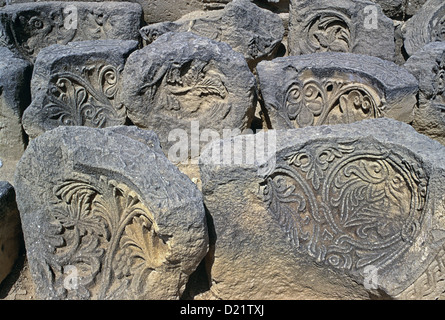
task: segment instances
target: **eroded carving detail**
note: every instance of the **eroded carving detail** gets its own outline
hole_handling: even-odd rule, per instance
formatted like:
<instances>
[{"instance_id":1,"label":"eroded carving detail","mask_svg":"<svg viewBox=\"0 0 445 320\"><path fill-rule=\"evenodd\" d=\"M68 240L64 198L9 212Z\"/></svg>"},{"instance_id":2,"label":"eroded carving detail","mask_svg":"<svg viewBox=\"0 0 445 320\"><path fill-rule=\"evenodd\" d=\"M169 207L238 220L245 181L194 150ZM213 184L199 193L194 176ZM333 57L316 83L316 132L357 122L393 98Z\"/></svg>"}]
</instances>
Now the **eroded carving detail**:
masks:
<instances>
[{"instance_id":1,"label":"eroded carving detail","mask_svg":"<svg viewBox=\"0 0 445 320\"><path fill-rule=\"evenodd\" d=\"M45 99L43 110L47 114L49 119L56 121L57 125L68 125L98 127L100 128L108 126L121 124L125 122L126 112L123 105L115 102L115 97L117 93L120 74L122 70L111 65L99 64L94 64L80 67L78 72L59 72L51 78L51 86Z\"/></svg>"},{"instance_id":2,"label":"eroded carving detail","mask_svg":"<svg viewBox=\"0 0 445 320\"><path fill-rule=\"evenodd\" d=\"M441 297L445 290L444 282L445 280L445 248L442 248L427 269L414 283L398 296L399 299L408 300L435 300Z\"/></svg>"},{"instance_id":3,"label":"eroded carving detail","mask_svg":"<svg viewBox=\"0 0 445 320\"><path fill-rule=\"evenodd\" d=\"M298 251L314 258L316 262L326 264L334 268L344 270L356 275L362 273L364 267L371 265L382 270L408 249L412 244L420 229L427 192L428 180L423 170L412 156L397 154L378 144L366 145L357 141L345 141L328 144L319 143L306 146L299 150L288 154L285 158L285 163L281 164L265 179L260 188L260 195L267 205L270 213L280 225Z\"/></svg>"},{"instance_id":4,"label":"eroded carving detail","mask_svg":"<svg viewBox=\"0 0 445 320\"><path fill-rule=\"evenodd\" d=\"M339 78L325 78L321 79L311 76L293 80L288 87L283 104L283 112L296 128L315 125L332 124L346 124L362 120L383 117L384 104L376 90L369 86L359 83L352 82Z\"/></svg>"},{"instance_id":5,"label":"eroded carving detail","mask_svg":"<svg viewBox=\"0 0 445 320\"><path fill-rule=\"evenodd\" d=\"M311 18L304 28L304 32L307 36L306 41L301 41L302 52L309 53L333 51L336 52L351 52L352 48L352 40L349 25L349 19L340 15L339 13L333 12L322 12Z\"/></svg>"},{"instance_id":6,"label":"eroded carving detail","mask_svg":"<svg viewBox=\"0 0 445 320\"><path fill-rule=\"evenodd\" d=\"M60 182L54 189L54 201L49 212L51 224L44 238L44 258L38 265L40 273L54 293L53 298L72 299L87 299L92 297L102 299L124 298L129 299L143 298L147 291L147 279L152 271L159 267L165 262L169 252L168 240L159 236L157 232L158 228L150 211L143 202L138 194L126 185L101 176L97 184L83 179L70 179ZM77 285L67 290L65 269L76 267L77 275Z\"/></svg>"},{"instance_id":7,"label":"eroded carving detail","mask_svg":"<svg viewBox=\"0 0 445 320\"><path fill-rule=\"evenodd\" d=\"M224 107L228 93L218 70L211 61L193 60L185 63L172 62L161 67L154 77L154 79L142 87L141 92L149 97L148 99L153 102L154 106L168 112L172 112L172 116L178 116L178 114L183 118L192 118L196 112L207 112L215 108L220 109L229 107Z\"/></svg>"}]
</instances>

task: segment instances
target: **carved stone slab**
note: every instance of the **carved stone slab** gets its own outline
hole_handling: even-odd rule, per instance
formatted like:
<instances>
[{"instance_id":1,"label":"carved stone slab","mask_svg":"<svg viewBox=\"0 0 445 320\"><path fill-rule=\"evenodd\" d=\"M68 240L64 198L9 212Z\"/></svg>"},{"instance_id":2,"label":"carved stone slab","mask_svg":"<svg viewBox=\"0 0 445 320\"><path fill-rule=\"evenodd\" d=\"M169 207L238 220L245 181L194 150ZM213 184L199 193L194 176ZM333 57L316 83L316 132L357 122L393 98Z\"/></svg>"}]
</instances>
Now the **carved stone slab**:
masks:
<instances>
[{"instance_id":1,"label":"carved stone slab","mask_svg":"<svg viewBox=\"0 0 445 320\"><path fill-rule=\"evenodd\" d=\"M273 129L299 128L311 125L336 124L349 123L366 119L386 117L409 123L413 120L414 108L417 102L418 82L407 70L391 62L374 57L347 53L334 53L330 52L274 59L273 61L261 62L257 67L262 97Z\"/></svg>"},{"instance_id":2,"label":"carved stone slab","mask_svg":"<svg viewBox=\"0 0 445 320\"><path fill-rule=\"evenodd\" d=\"M202 195L194 184L173 165L166 158L160 150L159 141L154 133L133 127L124 126L104 129L81 127L60 127L43 134L32 141L17 167L15 183L30 270L40 299L178 299L184 290L189 276L196 268L207 252L208 238Z\"/></svg>"},{"instance_id":3,"label":"carved stone slab","mask_svg":"<svg viewBox=\"0 0 445 320\"><path fill-rule=\"evenodd\" d=\"M419 81L419 106L416 108L413 126L416 130L433 138L445 145L445 117L444 113L445 109L445 42L434 42L427 45L409 58L404 67L410 71Z\"/></svg>"},{"instance_id":4,"label":"carved stone slab","mask_svg":"<svg viewBox=\"0 0 445 320\"><path fill-rule=\"evenodd\" d=\"M406 51L409 56L413 55L417 51L422 49L427 43L438 41L445 41L445 2L441 0L428 0L414 16L407 21L404 27L404 46Z\"/></svg>"},{"instance_id":5,"label":"carved stone slab","mask_svg":"<svg viewBox=\"0 0 445 320\"><path fill-rule=\"evenodd\" d=\"M128 117L137 126L153 130L159 135L164 151L168 150L176 141L169 141L169 134L174 130L183 130L190 138L191 122L198 121L200 130L210 129L222 135L223 128L238 129L242 130L249 127L253 117L256 104L256 81L241 53L236 52L226 43L218 42L190 33L175 33L171 32L161 36L153 43L131 54L126 63L123 74L121 99L128 111Z\"/></svg>"},{"instance_id":6,"label":"carved stone slab","mask_svg":"<svg viewBox=\"0 0 445 320\"><path fill-rule=\"evenodd\" d=\"M0 175L3 180L12 180L12 174L16 163L22 155L26 147L26 140L22 126L21 120L23 112L30 102L30 93L29 84L32 72L32 67L29 62L20 58L5 47L0 47L0 144Z\"/></svg>"},{"instance_id":7,"label":"carved stone slab","mask_svg":"<svg viewBox=\"0 0 445 320\"><path fill-rule=\"evenodd\" d=\"M73 41L108 39L138 40L143 15L141 6L137 3L125 2L72 2L52 1L50 2L40 2L9 5L0 10L0 44L7 46L23 55L27 59L33 61L41 49L53 44L66 44Z\"/></svg>"},{"instance_id":8,"label":"carved stone slab","mask_svg":"<svg viewBox=\"0 0 445 320\"><path fill-rule=\"evenodd\" d=\"M143 38L147 44L151 43L159 36L167 32L192 32L198 35L218 41L222 41L228 43L234 50L243 54L251 67L255 66L257 62L268 57L272 57L282 40L284 33L284 27L281 18L276 14L264 9L260 8L249 0L234 0L228 4L223 10L209 11L211 12L200 11L189 14L174 22L164 22L143 27L140 32Z\"/></svg>"},{"instance_id":9,"label":"carved stone slab","mask_svg":"<svg viewBox=\"0 0 445 320\"><path fill-rule=\"evenodd\" d=\"M345 299L363 299L372 295L390 297L411 297L413 292L421 294L434 292L437 297L444 292L443 250L445 241L444 198L445 185L444 146L418 133L410 126L392 119L371 119L348 125L311 127L258 134L257 139L268 141L271 133L276 135L276 155L237 165L221 165L215 156L227 146L236 145L247 136L215 142L202 154L200 162L204 201L213 222L213 242L216 237L216 245L210 249L213 258L208 261L213 283L210 292L222 299Z\"/></svg>"},{"instance_id":10,"label":"carved stone slab","mask_svg":"<svg viewBox=\"0 0 445 320\"><path fill-rule=\"evenodd\" d=\"M126 108L116 99L121 86L122 73L126 59L138 46L138 42L130 40L96 40L88 41L72 42L66 45L53 45L41 50L36 60L31 84L32 96L32 103L23 114L23 125L27 134L33 138L46 131L59 126L76 126L105 127L126 124Z\"/></svg>"},{"instance_id":11,"label":"carved stone slab","mask_svg":"<svg viewBox=\"0 0 445 320\"><path fill-rule=\"evenodd\" d=\"M379 5L367 0L335 0L331 1L315 0L290 0L289 47L290 55L297 55L331 51L336 52L345 52L369 55L392 61L395 59L395 49L393 21L384 15Z\"/></svg>"},{"instance_id":12,"label":"carved stone slab","mask_svg":"<svg viewBox=\"0 0 445 320\"><path fill-rule=\"evenodd\" d=\"M14 188L8 182L0 181L0 284L10 272L18 256L21 245L22 247L23 240L21 234L21 229L19 213L16 205Z\"/></svg>"}]
</instances>

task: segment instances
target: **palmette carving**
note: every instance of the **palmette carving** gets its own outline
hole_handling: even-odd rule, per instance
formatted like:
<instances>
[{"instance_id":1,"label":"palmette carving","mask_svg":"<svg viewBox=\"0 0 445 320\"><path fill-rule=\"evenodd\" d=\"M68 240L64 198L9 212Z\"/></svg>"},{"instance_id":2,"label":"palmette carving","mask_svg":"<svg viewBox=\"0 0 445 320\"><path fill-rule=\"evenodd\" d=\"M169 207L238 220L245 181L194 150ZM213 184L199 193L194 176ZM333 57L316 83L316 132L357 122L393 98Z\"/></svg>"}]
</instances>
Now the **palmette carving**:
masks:
<instances>
[{"instance_id":1,"label":"palmette carving","mask_svg":"<svg viewBox=\"0 0 445 320\"><path fill-rule=\"evenodd\" d=\"M285 162L277 166L261 185L260 196L267 205L269 211L286 234L298 252L312 257L315 261L349 273L355 276L363 276L364 267L371 266L383 270L406 251L412 244L420 229L427 192L428 179L421 167L413 157L408 154L398 154L377 143L370 146L356 141L342 141L329 144L319 143L306 146L301 149L290 153L284 158Z\"/></svg>"},{"instance_id":2,"label":"palmette carving","mask_svg":"<svg viewBox=\"0 0 445 320\"><path fill-rule=\"evenodd\" d=\"M162 265L168 257L170 248L167 239L157 234L157 226L150 211L143 202L138 194L126 185L101 176L96 183L81 179L67 179L54 186L54 201L50 209L51 223L46 239L46 250L45 259L39 262L40 273L45 276L47 284L55 295L51 298L68 299L88 299L92 297L99 299L111 299L116 298L137 299L143 298L147 293L146 284L151 272ZM76 284L67 287L67 271L74 268L77 273Z\"/></svg>"},{"instance_id":3,"label":"palmette carving","mask_svg":"<svg viewBox=\"0 0 445 320\"><path fill-rule=\"evenodd\" d=\"M60 72L53 76L51 80L51 86L45 100L43 110L50 120L55 121L55 126L66 125L97 127L101 128L103 127L121 124L125 122L126 114L125 108L120 104L115 102L115 97L118 90L118 85L121 69L111 65L94 64L81 67L78 73L70 72Z\"/></svg>"},{"instance_id":4,"label":"palmette carving","mask_svg":"<svg viewBox=\"0 0 445 320\"><path fill-rule=\"evenodd\" d=\"M385 106L378 92L373 88L364 84L346 81L340 78L326 78L320 79L316 77L300 77L289 84L282 107L282 114L287 115L287 120L292 126L297 128L315 125L350 123L367 119L378 118L383 117Z\"/></svg>"}]
</instances>

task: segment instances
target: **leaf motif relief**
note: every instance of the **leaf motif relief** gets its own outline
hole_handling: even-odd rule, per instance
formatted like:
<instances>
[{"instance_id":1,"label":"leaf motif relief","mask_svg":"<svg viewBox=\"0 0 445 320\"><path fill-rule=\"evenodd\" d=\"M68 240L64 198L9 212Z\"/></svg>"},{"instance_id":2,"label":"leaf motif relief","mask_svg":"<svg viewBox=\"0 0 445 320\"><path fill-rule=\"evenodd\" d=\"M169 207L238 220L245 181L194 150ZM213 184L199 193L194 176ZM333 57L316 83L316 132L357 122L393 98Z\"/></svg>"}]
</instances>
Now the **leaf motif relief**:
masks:
<instances>
[{"instance_id":1,"label":"leaf motif relief","mask_svg":"<svg viewBox=\"0 0 445 320\"><path fill-rule=\"evenodd\" d=\"M81 74L69 73L60 73L54 76L51 81L52 85L46 98L46 104L43 109L48 118L54 121L53 125L76 126L87 126L100 128L113 125L124 124L126 117L125 109L120 106L115 106L114 99L118 89L117 82L118 84L119 71L113 66L110 65L106 66L99 66L83 67Z\"/></svg>"},{"instance_id":2,"label":"leaf motif relief","mask_svg":"<svg viewBox=\"0 0 445 320\"><path fill-rule=\"evenodd\" d=\"M370 264L383 269L397 256L405 252L411 245L420 228L423 206L427 194L426 187L428 183L424 172L414 160L412 165L407 156L397 155L381 146L370 147L361 145L358 141L344 141L334 145L317 143L291 153L285 158L286 162L276 167L263 181L260 196L267 205L268 210L291 240L299 253L304 253L337 269L343 269L357 274L361 269Z\"/></svg>"},{"instance_id":3,"label":"leaf motif relief","mask_svg":"<svg viewBox=\"0 0 445 320\"><path fill-rule=\"evenodd\" d=\"M307 45L310 47L312 53L317 52L324 52L328 51L339 52L350 52L352 44L351 33L345 18L341 18L334 13L323 13L312 19L314 20L309 24L306 31L308 35Z\"/></svg>"}]
</instances>

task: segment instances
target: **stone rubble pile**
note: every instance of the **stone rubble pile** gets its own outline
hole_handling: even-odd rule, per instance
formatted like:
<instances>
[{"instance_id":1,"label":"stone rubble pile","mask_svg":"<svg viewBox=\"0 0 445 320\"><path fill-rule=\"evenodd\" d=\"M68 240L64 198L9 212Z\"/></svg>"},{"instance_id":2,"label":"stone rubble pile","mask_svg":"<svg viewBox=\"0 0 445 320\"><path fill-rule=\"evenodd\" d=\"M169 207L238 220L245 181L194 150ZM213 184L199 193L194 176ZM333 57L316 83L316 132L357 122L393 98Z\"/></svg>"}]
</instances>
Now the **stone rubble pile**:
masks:
<instances>
[{"instance_id":1,"label":"stone rubble pile","mask_svg":"<svg viewBox=\"0 0 445 320\"><path fill-rule=\"evenodd\" d=\"M205 299L439 299L445 297L445 8L443 0L392 1L224 0L196 0L175 6L172 1L32 2L13 0L0 6L0 294L20 254L25 255L35 299Z\"/></svg>"}]
</instances>

